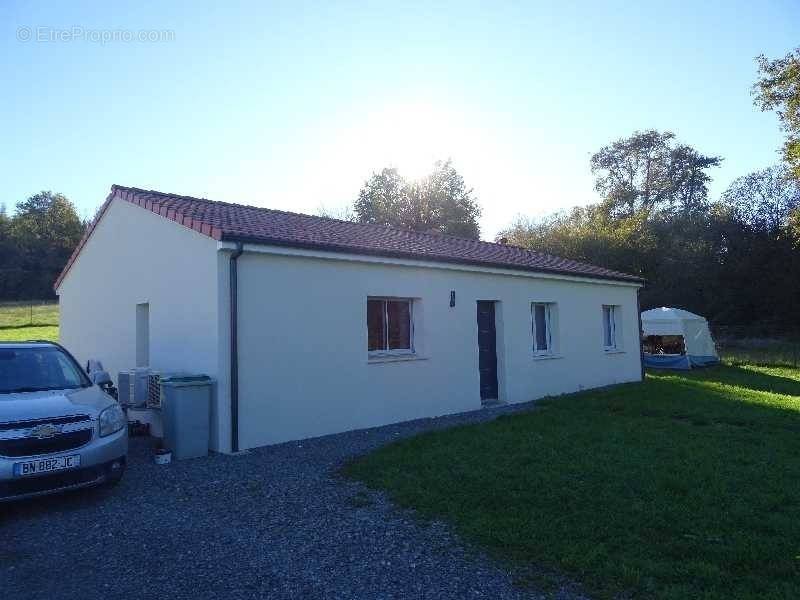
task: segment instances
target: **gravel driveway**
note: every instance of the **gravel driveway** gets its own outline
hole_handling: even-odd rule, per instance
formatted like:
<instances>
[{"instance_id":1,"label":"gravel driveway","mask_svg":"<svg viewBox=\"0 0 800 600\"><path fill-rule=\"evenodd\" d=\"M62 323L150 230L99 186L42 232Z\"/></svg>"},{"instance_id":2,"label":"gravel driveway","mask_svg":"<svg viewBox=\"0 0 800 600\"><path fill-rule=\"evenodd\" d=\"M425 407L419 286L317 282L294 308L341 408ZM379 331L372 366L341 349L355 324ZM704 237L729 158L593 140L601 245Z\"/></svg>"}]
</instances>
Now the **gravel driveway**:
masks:
<instances>
[{"instance_id":1,"label":"gravel driveway","mask_svg":"<svg viewBox=\"0 0 800 600\"><path fill-rule=\"evenodd\" d=\"M499 565L464 544L441 523L422 523L407 512L394 507L380 494L338 477L335 470L347 459L404 436L435 428L489 419L509 410L525 410L524 404L329 436L258 449L239 456L216 455L157 467L150 459L150 440L133 438L128 472L120 485L112 489L87 490L16 505L0 505L0 589L5 599L163 598L173 600L185 598L523 598L535 595L514 585L510 574Z\"/></svg>"}]
</instances>

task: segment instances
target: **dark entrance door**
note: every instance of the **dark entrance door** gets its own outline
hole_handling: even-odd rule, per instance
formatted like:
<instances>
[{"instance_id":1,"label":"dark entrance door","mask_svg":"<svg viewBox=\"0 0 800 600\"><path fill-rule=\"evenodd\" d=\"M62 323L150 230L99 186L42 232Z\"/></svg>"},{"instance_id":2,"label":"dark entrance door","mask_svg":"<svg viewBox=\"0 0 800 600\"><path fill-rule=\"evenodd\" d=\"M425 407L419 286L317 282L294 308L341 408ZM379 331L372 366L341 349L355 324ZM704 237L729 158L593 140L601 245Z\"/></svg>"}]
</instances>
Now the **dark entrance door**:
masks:
<instances>
[{"instance_id":1,"label":"dark entrance door","mask_svg":"<svg viewBox=\"0 0 800 600\"><path fill-rule=\"evenodd\" d=\"M497 359L496 344L495 303L491 301L477 301L477 318L479 357L480 391L481 400L498 399Z\"/></svg>"}]
</instances>

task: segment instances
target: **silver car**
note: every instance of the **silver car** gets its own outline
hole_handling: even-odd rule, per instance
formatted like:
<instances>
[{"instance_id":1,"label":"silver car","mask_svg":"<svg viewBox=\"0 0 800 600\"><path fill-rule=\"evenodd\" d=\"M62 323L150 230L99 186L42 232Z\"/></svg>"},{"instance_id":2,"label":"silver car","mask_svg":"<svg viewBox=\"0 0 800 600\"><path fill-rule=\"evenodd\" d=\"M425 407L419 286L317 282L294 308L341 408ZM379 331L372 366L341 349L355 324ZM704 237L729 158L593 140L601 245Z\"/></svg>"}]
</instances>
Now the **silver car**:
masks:
<instances>
[{"instance_id":1,"label":"silver car","mask_svg":"<svg viewBox=\"0 0 800 600\"><path fill-rule=\"evenodd\" d=\"M92 382L73 357L60 345L49 342L0 343L0 501L13 500L118 481L124 472L128 445L126 416L118 402L98 385ZM105 373L105 378L95 379L103 386L111 383Z\"/></svg>"}]
</instances>

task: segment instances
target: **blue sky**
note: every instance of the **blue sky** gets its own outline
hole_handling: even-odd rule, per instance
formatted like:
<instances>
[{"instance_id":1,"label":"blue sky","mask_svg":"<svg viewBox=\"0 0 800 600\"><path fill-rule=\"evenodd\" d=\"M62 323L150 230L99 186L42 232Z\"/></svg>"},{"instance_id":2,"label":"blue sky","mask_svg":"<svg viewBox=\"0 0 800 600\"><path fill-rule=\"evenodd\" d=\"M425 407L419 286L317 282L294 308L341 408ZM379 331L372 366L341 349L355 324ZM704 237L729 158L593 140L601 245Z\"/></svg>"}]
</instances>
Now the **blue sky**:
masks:
<instances>
[{"instance_id":1,"label":"blue sky","mask_svg":"<svg viewBox=\"0 0 800 600\"><path fill-rule=\"evenodd\" d=\"M351 202L370 173L390 164L411 175L421 174L436 158L451 158L483 204L482 235L488 239L519 215L538 215L595 200L588 157L602 145L642 128L669 129L702 152L724 156L723 166L715 170L711 193L716 197L736 177L777 162L782 138L775 115L755 110L749 90L756 76L754 55L781 56L800 43L800 4L794 1L740 2L355 3L89 2L6 2L0 3L0 64L2 132L0 178L7 207L44 188L62 192L74 201L83 215L90 216L114 183L302 212L341 207ZM119 30L138 37L140 31L166 32L159 41L98 40Z\"/></svg>"}]
</instances>

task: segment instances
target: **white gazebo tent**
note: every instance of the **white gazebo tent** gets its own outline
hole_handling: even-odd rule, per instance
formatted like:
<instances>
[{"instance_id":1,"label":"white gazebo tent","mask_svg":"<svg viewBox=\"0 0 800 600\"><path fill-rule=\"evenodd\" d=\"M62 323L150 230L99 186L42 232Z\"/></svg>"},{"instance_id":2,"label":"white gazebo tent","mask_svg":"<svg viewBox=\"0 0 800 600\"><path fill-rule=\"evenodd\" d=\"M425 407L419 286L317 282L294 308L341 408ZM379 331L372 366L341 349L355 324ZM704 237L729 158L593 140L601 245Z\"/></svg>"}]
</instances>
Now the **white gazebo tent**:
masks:
<instances>
[{"instance_id":1,"label":"white gazebo tent","mask_svg":"<svg viewBox=\"0 0 800 600\"><path fill-rule=\"evenodd\" d=\"M675 308L662 307L645 311L641 313L642 330L645 338L652 336L681 336L683 340L683 353L670 353L660 352L654 353L644 352L645 365L652 367L684 369L712 364L719 362L715 344L710 332L707 320L703 317L684 310Z\"/></svg>"}]
</instances>

